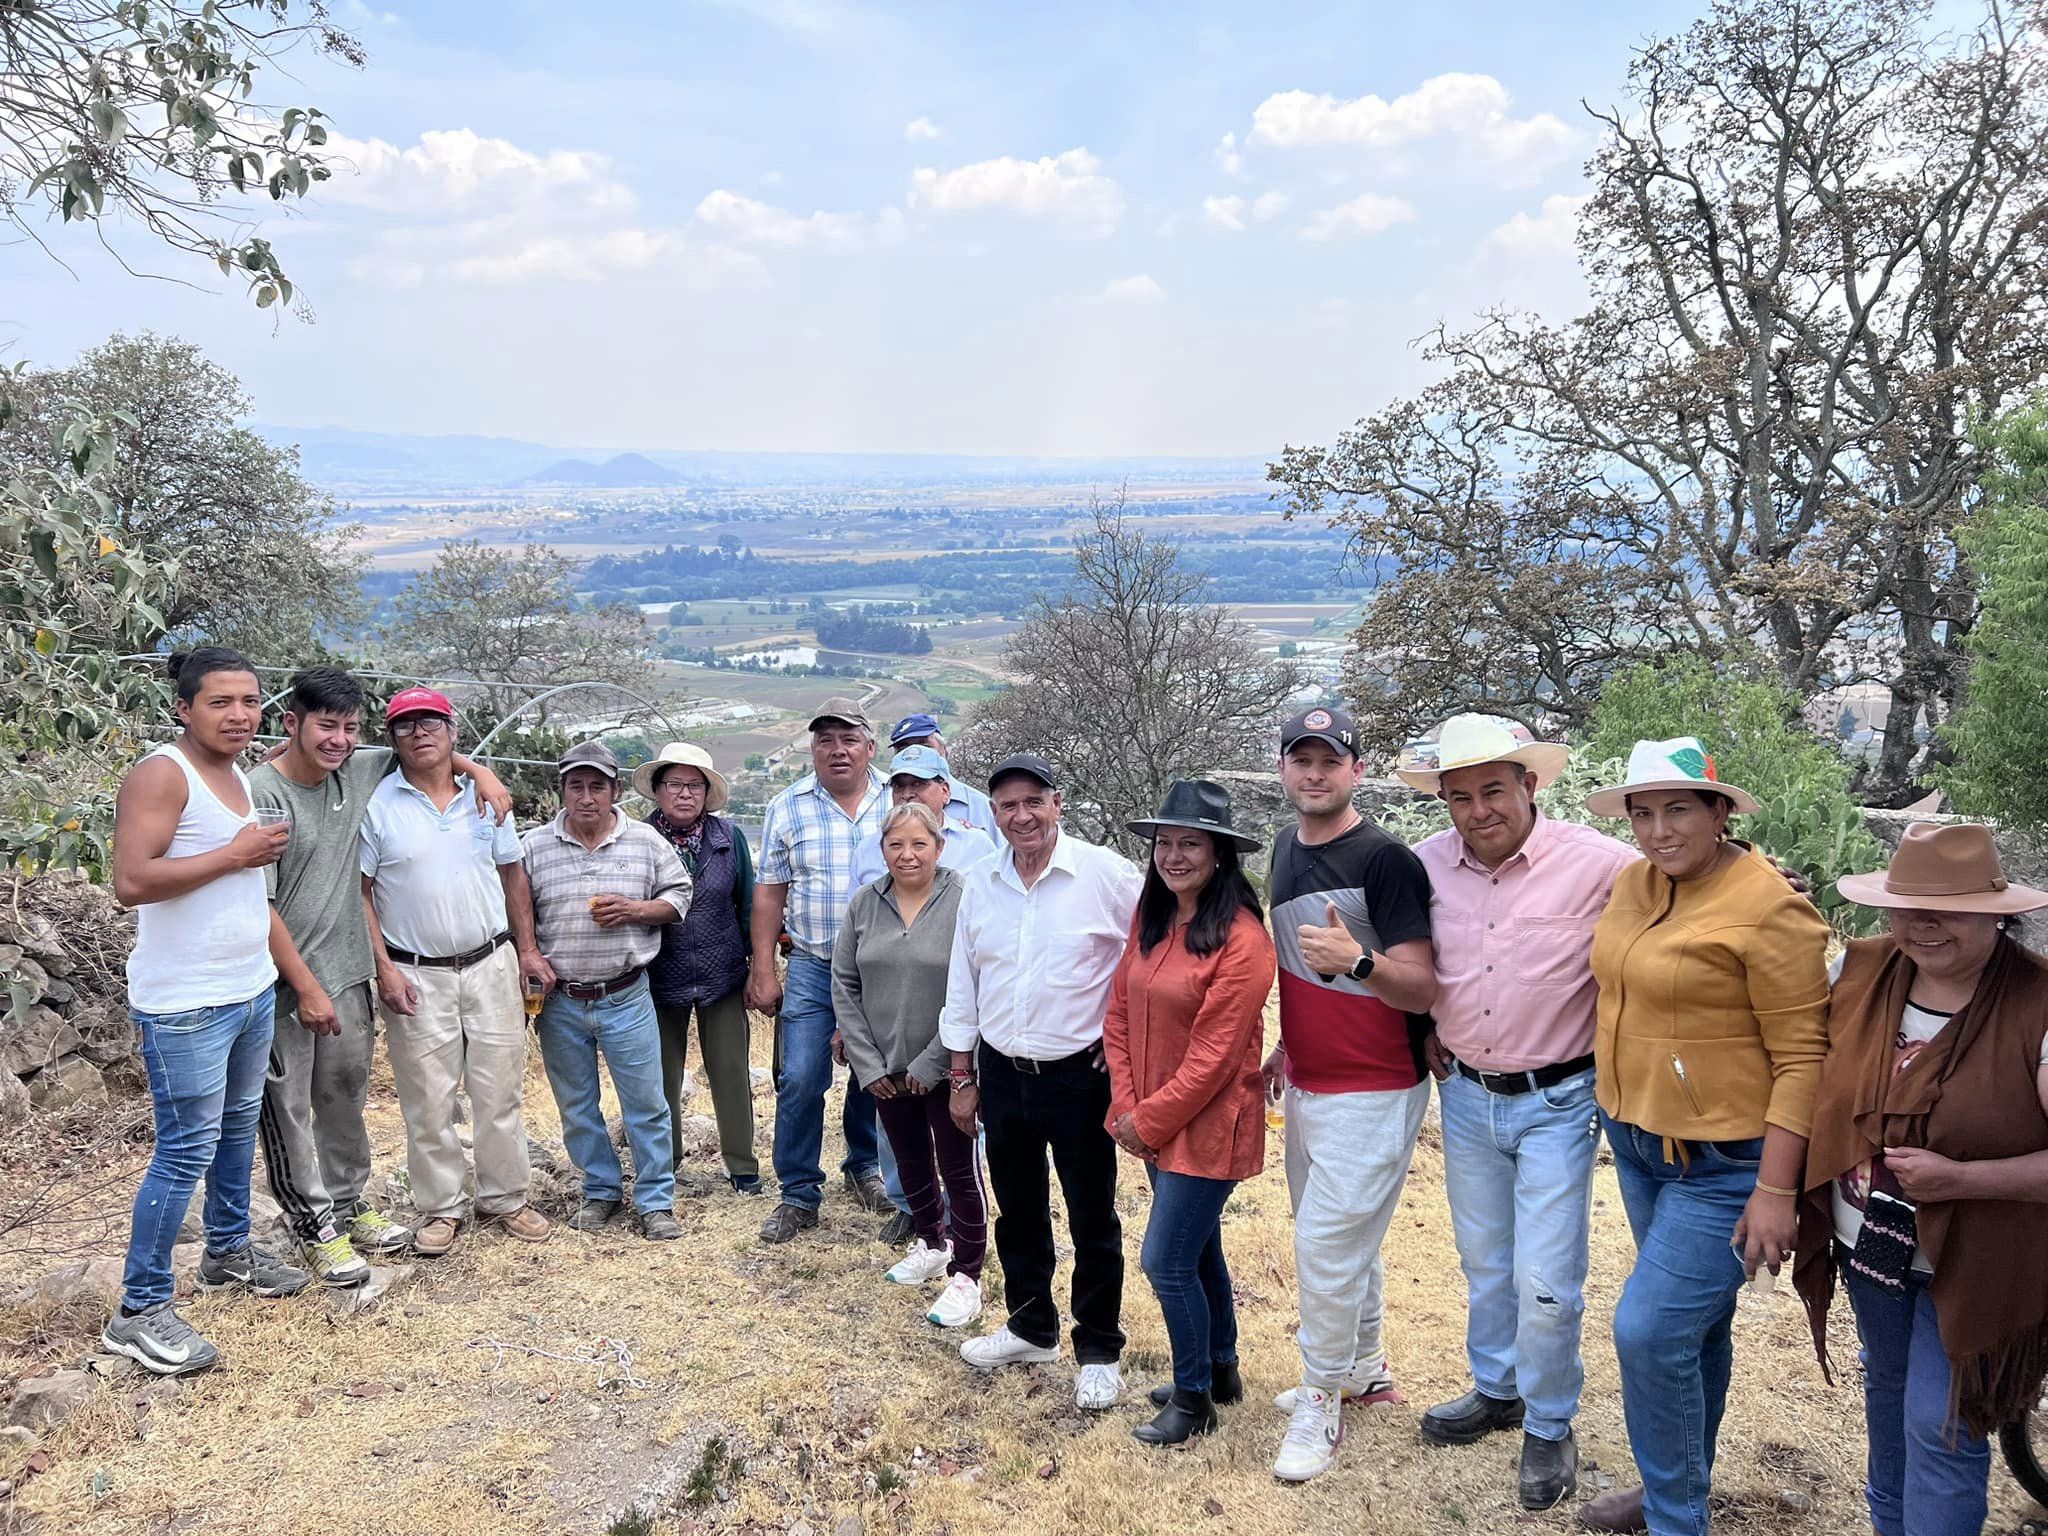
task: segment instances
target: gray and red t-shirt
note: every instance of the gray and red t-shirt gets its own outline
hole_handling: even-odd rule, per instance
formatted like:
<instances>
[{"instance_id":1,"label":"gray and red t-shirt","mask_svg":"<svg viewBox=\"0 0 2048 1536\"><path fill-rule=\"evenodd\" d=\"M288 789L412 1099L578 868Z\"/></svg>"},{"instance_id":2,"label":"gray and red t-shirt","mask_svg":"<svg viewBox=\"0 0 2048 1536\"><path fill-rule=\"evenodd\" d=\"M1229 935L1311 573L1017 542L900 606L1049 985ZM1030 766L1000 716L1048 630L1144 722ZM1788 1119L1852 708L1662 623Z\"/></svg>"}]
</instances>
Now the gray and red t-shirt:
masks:
<instances>
[{"instance_id":1,"label":"gray and red t-shirt","mask_svg":"<svg viewBox=\"0 0 2048 1536\"><path fill-rule=\"evenodd\" d=\"M1427 1016L1405 1014L1370 994L1365 985L1345 975L1326 980L1305 964L1297 931L1302 925L1324 926L1332 902L1349 932L1368 949L1384 953L1399 943L1431 937L1429 880L1416 854L1375 825L1364 822L1324 844L1302 845L1294 828L1284 829L1275 840L1269 885L1272 929L1279 958L1280 1023L1290 1082L1313 1093L1405 1090L1422 1080L1420 1041L1428 1030Z\"/></svg>"}]
</instances>

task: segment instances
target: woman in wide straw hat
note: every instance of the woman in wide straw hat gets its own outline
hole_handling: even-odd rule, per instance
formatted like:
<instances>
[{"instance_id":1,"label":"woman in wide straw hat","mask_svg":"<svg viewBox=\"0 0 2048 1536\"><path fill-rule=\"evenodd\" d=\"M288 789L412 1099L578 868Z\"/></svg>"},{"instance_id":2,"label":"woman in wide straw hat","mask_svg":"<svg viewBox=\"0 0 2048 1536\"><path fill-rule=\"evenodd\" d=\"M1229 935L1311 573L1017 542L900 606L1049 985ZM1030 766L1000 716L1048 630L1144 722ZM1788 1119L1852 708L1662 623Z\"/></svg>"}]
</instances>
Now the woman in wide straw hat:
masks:
<instances>
[{"instance_id":1,"label":"woman in wide straw hat","mask_svg":"<svg viewBox=\"0 0 2048 1536\"><path fill-rule=\"evenodd\" d=\"M660 1025L664 1078L675 1139L676 1171L683 1177L682 1087L690 1021L694 1010L705 1074L711 1092L726 1177L734 1189L749 1194L760 1192L759 1162L754 1149L748 1021L743 996L748 967L748 938L755 870L746 837L736 824L717 814L730 802L729 784L702 746L674 741L634 771L634 788L655 807L647 823L668 838L690 870L694 884L685 920L663 929L662 948L648 970Z\"/></svg>"},{"instance_id":2,"label":"woman in wide straw hat","mask_svg":"<svg viewBox=\"0 0 2048 1536\"><path fill-rule=\"evenodd\" d=\"M1979 825L1918 823L1907 829L1887 870L1840 879L1845 898L1888 914L1888 934L1851 943L1840 962L1804 1177L1795 1278L1825 1367L1826 1321L1838 1270L1846 1285L1861 1339L1868 1442L1866 1497L1879 1536L1975 1536L1987 1519L1988 1432L2034 1405L2048 1362L2048 964L2014 940L2015 916L2048 906L2048 893L2006 880L1989 830Z\"/></svg>"},{"instance_id":3,"label":"woman in wide straw hat","mask_svg":"<svg viewBox=\"0 0 2048 1536\"><path fill-rule=\"evenodd\" d=\"M1105 1128L1124 1150L1143 1162L1154 1195L1140 1260L1164 1313L1171 1349L1174 1384L1151 1395L1162 1412L1132 1432L1141 1442L1167 1446L1216 1429L1215 1404L1242 1398L1233 1289L1222 1246L1221 1215L1232 1190L1263 1167L1265 1128L1261 1071L1264 1008L1278 963L1257 896L1242 868L1242 854L1261 845L1234 825L1229 794L1220 785L1200 779L1172 783L1157 814L1128 825L1153 841L1128 943L1114 977L1102 1035L1112 1094Z\"/></svg>"},{"instance_id":4,"label":"woman in wide straw hat","mask_svg":"<svg viewBox=\"0 0 2048 1536\"><path fill-rule=\"evenodd\" d=\"M1763 854L1728 836L1729 817L1758 808L1748 791L1723 782L1697 738L1637 742L1624 782L1588 796L1595 814L1626 816L1644 859L1621 870L1594 934L1590 961L1599 990L1595 1034L1596 1092L1638 1258L1615 1311L1613 1326L1631 1446L1644 1487L1610 1492L1581 1507L1581 1523L1602 1530L1647 1529L1659 1536L1708 1536L1711 1466L1731 1370L1733 1314L1740 1286L1762 1264L1775 1273L1791 1252L1811 1102L1827 1044L1826 923Z\"/></svg>"}]
</instances>

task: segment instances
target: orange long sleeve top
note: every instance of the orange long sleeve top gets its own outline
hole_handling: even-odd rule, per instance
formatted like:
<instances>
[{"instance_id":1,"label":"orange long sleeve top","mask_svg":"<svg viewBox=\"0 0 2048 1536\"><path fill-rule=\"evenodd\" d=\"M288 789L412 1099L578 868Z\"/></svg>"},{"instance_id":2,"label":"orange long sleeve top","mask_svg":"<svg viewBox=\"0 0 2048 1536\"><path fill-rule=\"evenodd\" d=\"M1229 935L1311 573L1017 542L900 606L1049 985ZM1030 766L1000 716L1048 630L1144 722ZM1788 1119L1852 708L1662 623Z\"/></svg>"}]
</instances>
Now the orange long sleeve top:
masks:
<instances>
[{"instance_id":1,"label":"orange long sleeve top","mask_svg":"<svg viewBox=\"0 0 2048 1536\"><path fill-rule=\"evenodd\" d=\"M1136 924L1114 977L1102 1034L1113 1091L1106 1128L1127 1112L1134 1114L1138 1136L1157 1152L1161 1170L1206 1178L1240 1180L1255 1176L1263 1168L1265 1128L1261 1074L1264 1010L1276 973L1275 948L1262 922L1241 910L1222 949L1197 957L1186 949L1184 928L1176 926L1148 955L1139 950Z\"/></svg>"}]
</instances>

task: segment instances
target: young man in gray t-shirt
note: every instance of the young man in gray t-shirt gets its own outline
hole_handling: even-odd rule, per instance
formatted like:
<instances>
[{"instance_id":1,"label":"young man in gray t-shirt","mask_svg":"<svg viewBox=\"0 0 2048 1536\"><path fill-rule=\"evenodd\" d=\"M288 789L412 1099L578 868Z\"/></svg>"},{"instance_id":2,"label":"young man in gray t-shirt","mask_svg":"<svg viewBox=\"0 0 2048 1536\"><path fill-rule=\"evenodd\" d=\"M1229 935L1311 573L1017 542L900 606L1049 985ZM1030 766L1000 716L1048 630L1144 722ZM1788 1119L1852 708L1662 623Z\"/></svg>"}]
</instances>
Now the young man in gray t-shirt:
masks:
<instances>
[{"instance_id":1,"label":"young man in gray t-shirt","mask_svg":"<svg viewBox=\"0 0 2048 1536\"><path fill-rule=\"evenodd\" d=\"M288 742L280 754L248 775L256 807L285 812L292 832L284 855L266 871L270 897L308 969L331 1001L331 1021L301 1008L289 987L278 988L277 1021L260 1117L260 1136L269 1184L300 1246L306 1267L331 1287L361 1284L370 1273L361 1253L384 1254L404 1250L412 1236L364 1198L372 1161L363 1108L374 1049L374 960L358 877L360 830L372 792L394 762L387 749L358 747L364 693L356 679L336 667L315 667L293 677L284 722ZM503 820L511 798L490 770L460 758L455 765L477 784L479 800Z\"/></svg>"}]
</instances>

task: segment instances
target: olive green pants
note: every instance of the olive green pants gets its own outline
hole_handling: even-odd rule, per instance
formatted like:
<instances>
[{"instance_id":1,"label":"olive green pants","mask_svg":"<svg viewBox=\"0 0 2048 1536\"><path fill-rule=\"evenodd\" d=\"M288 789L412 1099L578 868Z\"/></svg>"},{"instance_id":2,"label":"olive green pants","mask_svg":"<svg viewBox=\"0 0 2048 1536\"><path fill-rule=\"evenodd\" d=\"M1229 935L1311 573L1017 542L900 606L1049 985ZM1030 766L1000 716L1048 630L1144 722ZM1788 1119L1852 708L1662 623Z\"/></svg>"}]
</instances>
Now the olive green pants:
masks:
<instances>
[{"instance_id":1,"label":"olive green pants","mask_svg":"<svg viewBox=\"0 0 2048 1536\"><path fill-rule=\"evenodd\" d=\"M712 1097L725 1171L729 1176L759 1178L759 1162L755 1152L749 1049L749 1024L740 988L729 994L694 1008L704 1072ZM679 1175L684 1165L682 1088L692 1007L657 1004L664 1085L674 1132L675 1162Z\"/></svg>"}]
</instances>

